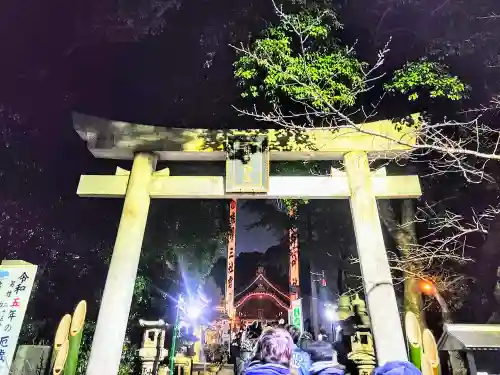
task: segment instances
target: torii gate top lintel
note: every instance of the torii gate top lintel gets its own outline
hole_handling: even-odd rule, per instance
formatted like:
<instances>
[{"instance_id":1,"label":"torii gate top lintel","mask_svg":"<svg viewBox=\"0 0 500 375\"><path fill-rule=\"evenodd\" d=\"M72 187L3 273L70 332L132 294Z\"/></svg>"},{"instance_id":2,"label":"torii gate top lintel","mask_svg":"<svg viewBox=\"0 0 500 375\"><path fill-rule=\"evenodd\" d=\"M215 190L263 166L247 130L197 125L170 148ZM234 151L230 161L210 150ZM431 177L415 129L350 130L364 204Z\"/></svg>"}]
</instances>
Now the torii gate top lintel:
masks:
<instances>
[{"instance_id":1,"label":"torii gate top lintel","mask_svg":"<svg viewBox=\"0 0 500 375\"><path fill-rule=\"evenodd\" d=\"M155 152L159 160L182 161L222 161L226 159L224 145L229 135L266 135L268 139L268 149L271 160L341 160L346 152L359 151L366 152L370 158L380 158L387 159L403 155L416 143L415 130L402 126L398 126L398 121L386 120L365 123L360 126L366 133L348 127L333 129L316 129L292 130L288 129L242 130L233 129L221 130L170 128L110 120L78 113L73 113L74 128L83 140L87 141L89 150L97 158L125 160L132 160L135 152L142 151ZM409 117L417 123L420 114L413 114ZM372 135L380 133L380 137Z\"/></svg>"}]
</instances>

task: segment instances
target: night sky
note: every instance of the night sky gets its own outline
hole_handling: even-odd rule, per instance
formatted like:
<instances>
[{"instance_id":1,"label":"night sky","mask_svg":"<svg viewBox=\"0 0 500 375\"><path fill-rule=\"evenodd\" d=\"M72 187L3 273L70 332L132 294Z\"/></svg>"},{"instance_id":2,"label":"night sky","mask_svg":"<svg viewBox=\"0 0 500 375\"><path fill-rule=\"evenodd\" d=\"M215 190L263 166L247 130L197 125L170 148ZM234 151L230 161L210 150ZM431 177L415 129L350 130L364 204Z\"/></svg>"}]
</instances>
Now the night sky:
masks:
<instances>
[{"instance_id":1,"label":"night sky","mask_svg":"<svg viewBox=\"0 0 500 375\"><path fill-rule=\"evenodd\" d=\"M274 231L270 231L261 227L248 229L248 226L259 220L258 214L254 213L242 208L244 202L242 201L238 203L237 220L236 247L237 254L244 252L254 252L252 251L265 252L270 247L279 243L279 238Z\"/></svg>"}]
</instances>

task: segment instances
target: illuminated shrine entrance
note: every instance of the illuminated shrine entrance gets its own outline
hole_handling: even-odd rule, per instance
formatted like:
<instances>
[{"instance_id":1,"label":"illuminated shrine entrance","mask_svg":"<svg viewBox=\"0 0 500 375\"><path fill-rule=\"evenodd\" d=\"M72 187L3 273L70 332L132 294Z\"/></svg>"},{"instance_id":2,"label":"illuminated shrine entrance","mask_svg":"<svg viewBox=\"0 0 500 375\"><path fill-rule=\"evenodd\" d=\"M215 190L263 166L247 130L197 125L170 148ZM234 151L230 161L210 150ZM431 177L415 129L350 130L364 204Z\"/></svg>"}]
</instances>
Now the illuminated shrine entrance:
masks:
<instances>
[{"instance_id":1,"label":"illuminated shrine entrance","mask_svg":"<svg viewBox=\"0 0 500 375\"><path fill-rule=\"evenodd\" d=\"M268 294L261 294L258 296L268 302L272 302L282 307L286 304L285 310L289 309L292 301L298 298L300 294L299 259L299 244L297 228L293 227L289 230L289 238L288 242L289 252L289 287L288 296L279 290L266 278L262 267L258 268L256 277L246 289L261 281L260 285ZM237 214L237 201L233 199L230 204L230 230L228 239L226 283L225 294L226 311L234 324L236 317L241 318L236 312L242 301L237 299L242 296L243 291L236 295L234 290L236 273L236 236ZM254 320L270 320L266 318L258 318L258 313ZM287 319L286 312L281 318ZM293 211L288 213L293 216Z\"/></svg>"},{"instance_id":2,"label":"illuminated shrine entrance","mask_svg":"<svg viewBox=\"0 0 500 375\"><path fill-rule=\"evenodd\" d=\"M297 131L289 129L240 131L233 130L179 129L114 121L74 113L74 127L95 157L108 159L134 160L130 172L117 168L115 175L82 175L77 190L78 196L124 198L124 205L99 312L86 375L114 375L118 373L147 218L151 199L349 199L365 293L379 366L387 362L407 359L406 347L379 217L376 199L418 198L421 194L418 176L387 176L384 169L371 171L369 161L403 156L408 154L416 143L415 127L387 120L331 129L309 129ZM345 171L332 170L329 176L270 176L270 161L298 161L302 160L343 160ZM224 176L171 176L168 168L156 171L157 160L195 162L218 161L227 163ZM227 293L228 302L234 307L234 288L233 294ZM418 116L413 115L414 122L418 125Z\"/></svg>"},{"instance_id":3,"label":"illuminated shrine entrance","mask_svg":"<svg viewBox=\"0 0 500 375\"><path fill-rule=\"evenodd\" d=\"M236 320L241 323L247 325L255 321L268 322L277 321L281 319L287 320L287 313L290 303L290 299L288 295L282 291L273 283L266 276L264 267L261 266L257 268L256 274L252 281L239 292L235 296L235 302L234 307Z\"/></svg>"}]
</instances>

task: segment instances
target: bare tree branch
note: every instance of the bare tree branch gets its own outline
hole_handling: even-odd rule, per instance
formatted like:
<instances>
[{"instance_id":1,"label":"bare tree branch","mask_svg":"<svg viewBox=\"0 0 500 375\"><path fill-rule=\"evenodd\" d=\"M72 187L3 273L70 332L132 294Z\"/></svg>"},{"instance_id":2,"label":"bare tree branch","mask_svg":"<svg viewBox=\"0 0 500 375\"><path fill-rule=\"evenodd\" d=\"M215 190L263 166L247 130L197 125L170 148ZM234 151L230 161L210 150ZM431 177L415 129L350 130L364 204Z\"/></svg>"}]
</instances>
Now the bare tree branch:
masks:
<instances>
[{"instance_id":1,"label":"bare tree branch","mask_svg":"<svg viewBox=\"0 0 500 375\"><path fill-rule=\"evenodd\" d=\"M472 120L459 121L446 118L436 124L422 118L417 125L405 119L398 122L400 129L400 135L394 136L372 132L362 125L378 116L377 110L384 95L377 101L368 106L350 108L332 102L323 96L319 86L309 77L305 79L291 76L292 83L311 92L312 98L303 99L292 99L300 110L296 112L284 112L279 104L275 104L271 110L265 111L236 109L240 114L251 116L257 120L274 124L281 127L300 130L309 128L337 130L341 128L368 134L408 147L410 151L404 156L415 162L424 162L429 166L432 176L448 173L460 173L470 182L477 183L485 180L494 181L484 170L488 163L500 160L500 131L489 126L484 119L484 114L488 111L500 109L500 97L494 97L489 106L484 106L475 111L468 111L469 118L472 113ZM389 50L389 41L378 53L376 61L363 71L362 83L354 88L354 95L358 96L371 90L385 73L379 73ZM283 22L295 35L301 43L296 57L303 60L304 67L308 64L306 59L308 30L299 28L292 22L290 17L283 12L281 8L275 6L276 12ZM243 46L233 47L239 53L257 60L266 68L279 69L280 67L272 62L272 56L265 57L257 56L250 48ZM284 75L286 67L281 66ZM312 99L315 103L314 107L310 104Z\"/></svg>"}]
</instances>

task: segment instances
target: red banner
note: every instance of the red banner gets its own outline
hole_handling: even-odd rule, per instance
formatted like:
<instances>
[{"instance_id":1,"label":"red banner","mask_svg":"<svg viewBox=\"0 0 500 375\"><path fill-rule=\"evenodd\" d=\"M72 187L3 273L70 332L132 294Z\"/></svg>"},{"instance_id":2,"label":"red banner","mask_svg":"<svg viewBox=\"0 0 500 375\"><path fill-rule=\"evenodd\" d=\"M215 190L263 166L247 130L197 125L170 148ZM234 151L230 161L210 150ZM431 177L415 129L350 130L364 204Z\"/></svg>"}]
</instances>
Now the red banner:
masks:
<instances>
[{"instance_id":1,"label":"red banner","mask_svg":"<svg viewBox=\"0 0 500 375\"><path fill-rule=\"evenodd\" d=\"M289 231L289 278L290 302L299 298L299 288L300 284L299 277L299 249L298 230L294 225ZM293 207L289 212L290 217L294 217L296 213Z\"/></svg>"},{"instance_id":2,"label":"red banner","mask_svg":"<svg viewBox=\"0 0 500 375\"><path fill-rule=\"evenodd\" d=\"M236 243L236 213L237 207L236 200L232 200L230 204L230 213L229 217L230 221L230 230L228 239L227 262L226 287L226 307L228 315L232 318L234 317L234 287L235 265L235 261L236 257L235 253Z\"/></svg>"}]
</instances>

